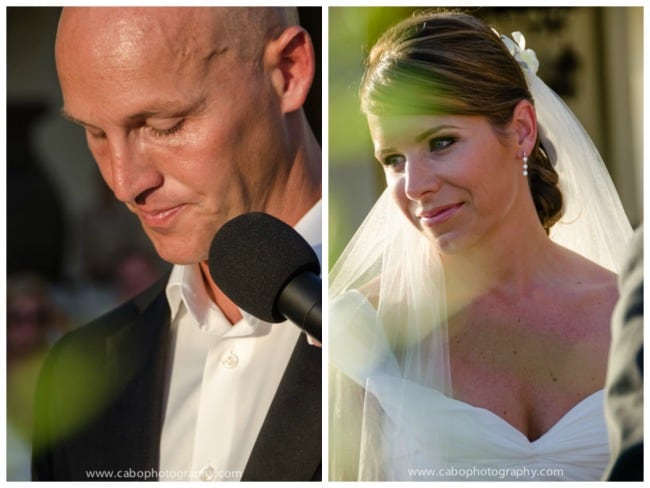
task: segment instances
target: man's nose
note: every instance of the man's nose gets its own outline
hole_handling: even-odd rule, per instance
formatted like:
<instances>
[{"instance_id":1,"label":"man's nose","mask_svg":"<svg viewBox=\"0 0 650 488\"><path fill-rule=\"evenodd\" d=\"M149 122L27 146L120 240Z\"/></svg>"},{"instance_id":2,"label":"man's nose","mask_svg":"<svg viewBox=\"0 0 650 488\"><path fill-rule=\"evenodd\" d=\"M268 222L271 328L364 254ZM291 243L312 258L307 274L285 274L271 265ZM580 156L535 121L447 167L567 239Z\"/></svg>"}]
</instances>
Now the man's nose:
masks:
<instances>
[{"instance_id":1,"label":"man's nose","mask_svg":"<svg viewBox=\"0 0 650 488\"><path fill-rule=\"evenodd\" d=\"M118 200L127 203L142 203L148 192L162 184L163 176L153 162L144 147L137 142L125 137L123 138L116 138L109 142L109 149L107 160L102 163L108 166L106 174L102 171L109 186Z\"/></svg>"},{"instance_id":2,"label":"man's nose","mask_svg":"<svg viewBox=\"0 0 650 488\"><path fill-rule=\"evenodd\" d=\"M434 162L420 157L414 157L408 159L405 166L405 194L411 200L419 200L428 193L435 193L440 189L442 182L439 176Z\"/></svg>"}]
</instances>

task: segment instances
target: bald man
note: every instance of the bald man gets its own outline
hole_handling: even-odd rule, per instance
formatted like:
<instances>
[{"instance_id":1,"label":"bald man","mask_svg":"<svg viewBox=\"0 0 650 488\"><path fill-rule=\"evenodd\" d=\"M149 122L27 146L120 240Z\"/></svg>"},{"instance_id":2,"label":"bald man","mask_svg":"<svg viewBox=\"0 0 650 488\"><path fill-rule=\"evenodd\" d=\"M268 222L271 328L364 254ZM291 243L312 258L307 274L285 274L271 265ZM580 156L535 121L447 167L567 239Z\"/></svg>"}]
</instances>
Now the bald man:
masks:
<instances>
[{"instance_id":1,"label":"bald man","mask_svg":"<svg viewBox=\"0 0 650 488\"><path fill-rule=\"evenodd\" d=\"M83 127L89 147L109 188L137 216L160 256L174 265L170 275L140 296L64 338L52 351L43 369L37 395L33 466L35 480L320 480L321 444L321 354L294 325L269 325L239 310L212 281L206 262L213 234L229 219L249 211L264 211L294 226L320 255L321 235L321 150L302 109L314 76L314 52L308 33L298 25L294 9L223 8L65 8L59 21L55 52L65 117Z\"/></svg>"}]
</instances>

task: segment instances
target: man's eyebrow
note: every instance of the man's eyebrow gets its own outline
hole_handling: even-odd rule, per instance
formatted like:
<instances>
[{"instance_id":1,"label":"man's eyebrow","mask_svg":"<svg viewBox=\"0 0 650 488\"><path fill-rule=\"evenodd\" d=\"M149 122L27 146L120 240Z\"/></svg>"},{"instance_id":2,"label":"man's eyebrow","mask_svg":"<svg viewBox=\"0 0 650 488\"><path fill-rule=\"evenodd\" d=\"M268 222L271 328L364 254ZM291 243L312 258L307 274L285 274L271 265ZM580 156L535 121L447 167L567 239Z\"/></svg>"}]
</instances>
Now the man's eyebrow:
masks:
<instances>
[{"instance_id":1,"label":"man's eyebrow","mask_svg":"<svg viewBox=\"0 0 650 488\"><path fill-rule=\"evenodd\" d=\"M75 117L66 111L65 108L61 108L60 113L62 117L74 123L84 127L88 127L100 130L100 129L91 124L88 123Z\"/></svg>"},{"instance_id":2,"label":"man's eyebrow","mask_svg":"<svg viewBox=\"0 0 650 488\"><path fill-rule=\"evenodd\" d=\"M154 105L151 109L141 111L128 117L128 121L132 122L146 119L152 117L164 115L164 117L171 117L182 116L202 110L206 107L206 101L205 97L200 97L188 106L182 107L180 103L178 107L161 105L160 106ZM65 108L61 108L60 113L66 119L76 124L86 127L101 130L99 127L80 119L67 112Z\"/></svg>"},{"instance_id":3,"label":"man's eyebrow","mask_svg":"<svg viewBox=\"0 0 650 488\"><path fill-rule=\"evenodd\" d=\"M186 101L168 104L169 103L154 104L148 110L143 110L128 117L128 121L135 121L144 120L152 117L169 118L184 116L189 114L198 112L204 109L206 105L206 101L205 97L200 97L188 104Z\"/></svg>"}]
</instances>

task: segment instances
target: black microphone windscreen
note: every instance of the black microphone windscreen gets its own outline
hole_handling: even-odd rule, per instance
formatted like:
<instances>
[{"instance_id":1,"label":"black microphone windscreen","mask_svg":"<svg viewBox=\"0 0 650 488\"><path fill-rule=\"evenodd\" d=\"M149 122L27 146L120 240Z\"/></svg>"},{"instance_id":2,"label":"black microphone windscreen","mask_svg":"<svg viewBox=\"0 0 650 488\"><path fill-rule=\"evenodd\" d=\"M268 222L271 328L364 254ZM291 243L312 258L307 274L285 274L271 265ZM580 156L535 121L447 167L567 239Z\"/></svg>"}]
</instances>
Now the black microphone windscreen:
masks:
<instances>
[{"instance_id":1,"label":"black microphone windscreen","mask_svg":"<svg viewBox=\"0 0 650 488\"><path fill-rule=\"evenodd\" d=\"M268 214L259 212L251 212L236 217L224 224L215 236L210 247L209 260L209 267L213 280L226 295L243 310L267 322L281 322L287 319L277 310L276 300L288 282L295 276L306 271L320 275L320 264L317 256L308 243L288 224Z\"/></svg>"}]
</instances>

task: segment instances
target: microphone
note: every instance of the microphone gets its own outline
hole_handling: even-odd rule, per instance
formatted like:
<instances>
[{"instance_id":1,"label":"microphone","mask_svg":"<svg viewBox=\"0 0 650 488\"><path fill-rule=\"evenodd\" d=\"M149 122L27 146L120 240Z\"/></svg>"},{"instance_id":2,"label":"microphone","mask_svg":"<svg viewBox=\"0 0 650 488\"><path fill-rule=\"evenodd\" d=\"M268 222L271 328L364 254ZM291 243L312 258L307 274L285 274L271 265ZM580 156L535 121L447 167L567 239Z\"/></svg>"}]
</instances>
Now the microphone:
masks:
<instances>
[{"instance_id":1,"label":"microphone","mask_svg":"<svg viewBox=\"0 0 650 488\"><path fill-rule=\"evenodd\" d=\"M237 306L263 321L274 323L290 320L321 343L322 307L322 282L320 278L320 264L316 254L308 243L288 224L270 215L260 212L252 212L240 215L226 222L216 234L210 246L208 265L212 278L219 287Z\"/></svg>"}]
</instances>

